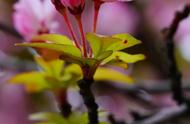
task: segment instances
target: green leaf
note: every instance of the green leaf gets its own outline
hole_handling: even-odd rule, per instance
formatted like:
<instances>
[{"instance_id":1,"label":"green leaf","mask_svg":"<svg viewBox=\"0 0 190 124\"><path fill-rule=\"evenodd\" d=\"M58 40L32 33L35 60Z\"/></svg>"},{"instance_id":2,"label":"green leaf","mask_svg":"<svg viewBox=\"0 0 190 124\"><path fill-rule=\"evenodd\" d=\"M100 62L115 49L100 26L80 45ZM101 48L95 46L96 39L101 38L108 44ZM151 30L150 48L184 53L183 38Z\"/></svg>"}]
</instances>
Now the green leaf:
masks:
<instances>
[{"instance_id":1,"label":"green leaf","mask_svg":"<svg viewBox=\"0 0 190 124\"><path fill-rule=\"evenodd\" d=\"M49 61L45 61L42 57L38 56L36 56L35 59L38 65L43 69L46 74L46 75L51 76L58 78L61 76L61 73L64 66L64 61L58 59Z\"/></svg>"},{"instance_id":2,"label":"green leaf","mask_svg":"<svg viewBox=\"0 0 190 124\"><path fill-rule=\"evenodd\" d=\"M36 124L68 124L67 120L65 119L60 115L56 113L38 113L30 115L29 119L35 121L40 121L40 122Z\"/></svg>"},{"instance_id":3,"label":"green leaf","mask_svg":"<svg viewBox=\"0 0 190 124\"><path fill-rule=\"evenodd\" d=\"M117 34L112 36L108 36L98 35L94 33L87 33L86 38L87 36L88 43L89 41L91 48L92 46L93 55L94 53L95 58L103 52L110 50L115 51L121 50L141 43L142 42L138 40L129 34Z\"/></svg>"},{"instance_id":4,"label":"green leaf","mask_svg":"<svg viewBox=\"0 0 190 124\"><path fill-rule=\"evenodd\" d=\"M101 67L97 68L97 69L94 76L95 81L106 80L111 81L115 82L113 81L124 83L132 83L134 82L132 78L130 76L126 75L123 73L110 68L102 67ZM66 74L73 74L79 77L80 78L82 78L82 71L79 65L75 64L72 64L68 66L64 69Z\"/></svg>"},{"instance_id":5,"label":"green leaf","mask_svg":"<svg viewBox=\"0 0 190 124\"><path fill-rule=\"evenodd\" d=\"M52 73L54 75L51 75L57 78L59 78L61 76L61 72L62 72L64 66L64 62L61 60L55 60L48 62L50 67L51 67Z\"/></svg>"},{"instance_id":6,"label":"green leaf","mask_svg":"<svg viewBox=\"0 0 190 124\"><path fill-rule=\"evenodd\" d=\"M39 65L42 70L43 68L43 72L44 71L49 75L53 74L51 72L51 70L47 62L43 60L43 58L39 56L35 56L34 58L35 60L38 65L38 67Z\"/></svg>"},{"instance_id":7,"label":"green leaf","mask_svg":"<svg viewBox=\"0 0 190 124\"><path fill-rule=\"evenodd\" d=\"M44 78L44 74L40 72L29 72L27 73L22 73L15 76L10 79L9 82L12 84L24 84L26 88L27 91L32 93L34 92L38 92L45 89L49 88L49 86L45 79Z\"/></svg>"},{"instance_id":8,"label":"green leaf","mask_svg":"<svg viewBox=\"0 0 190 124\"><path fill-rule=\"evenodd\" d=\"M76 113L72 113L68 118L64 118L64 117L57 113L52 113L48 112L46 113L39 113L33 114L29 117L30 119L31 120L36 121L40 121L36 124L87 124L88 122L88 117L86 113L82 114ZM108 124L106 123L100 122L100 124Z\"/></svg>"},{"instance_id":9,"label":"green leaf","mask_svg":"<svg viewBox=\"0 0 190 124\"><path fill-rule=\"evenodd\" d=\"M66 54L78 57L81 57L81 53L80 51L77 47L70 45L57 44L51 43L19 43L21 44L16 44L16 46L24 46L31 47L40 48L44 48L57 51L63 53L61 54Z\"/></svg>"},{"instance_id":10,"label":"green leaf","mask_svg":"<svg viewBox=\"0 0 190 124\"><path fill-rule=\"evenodd\" d=\"M98 35L94 33L87 33L86 37L88 42L89 42L93 52L95 58L96 58L101 54L103 53L101 52L105 52L107 47L112 44L116 42L118 42L121 40L119 39L106 36Z\"/></svg>"},{"instance_id":11,"label":"green leaf","mask_svg":"<svg viewBox=\"0 0 190 124\"><path fill-rule=\"evenodd\" d=\"M71 64L67 66L64 70L65 73L72 73L77 75L81 75L82 77L82 71L80 66L76 64Z\"/></svg>"},{"instance_id":12,"label":"green leaf","mask_svg":"<svg viewBox=\"0 0 190 124\"><path fill-rule=\"evenodd\" d=\"M138 61L144 60L145 58L146 57L142 54L137 54L133 55L123 52L117 51L115 52L110 56L103 61L104 64L109 62L113 60L114 61L119 62L130 63L134 63Z\"/></svg>"},{"instance_id":13,"label":"green leaf","mask_svg":"<svg viewBox=\"0 0 190 124\"><path fill-rule=\"evenodd\" d=\"M69 45L74 45L72 41L73 40L71 40L67 37L63 35L55 34L43 34L41 35L36 36L31 40L34 41L45 41L54 43L58 44Z\"/></svg>"},{"instance_id":14,"label":"green leaf","mask_svg":"<svg viewBox=\"0 0 190 124\"><path fill-rule=\"evenodd\" d=\"M110 47L106 49L108 50L112 50L117 51L115 50L120 50L131 47L133 46L141 43L141 41L135 38L129 34L118 34L114 35L111 37L116 38L120 39L120 42L113 43L113 44L109 46Z\"/></svg>"},{"instance_id":15,"label":"green leaf","mask_svg":"<svg viewBox=\"0 0 190 124\"><path fill-rule=\"evenodd\" d=\"M134 82L134 81L130 76L126 75L125 74L110 68L100 67L99 67L96 72L94 76L94 79L97 80L104 80L111 81L115 82L128 83L130 84Z\"/></svg>"},{"instance_id":16,"label":"green leaf","mask_svg":"<svg viewBox=\"0 0 190 124\"><path fill-rule=\"evenodd\" d=\"M62 54L60 57L60 59L64 60L68 62L77 64L82 65L84 65L84 61L83 58L78 57L66 54Z\"/></svg>"},{"instance_id":17,"label":"green leaf","mask_svg":"<svg viewBox=\"0 0 190 124\"><path fill-rule=\"evenodd\" d=\"M65 118L59 114L57 113L38 113L34 114L30 116L30 120L37 121L41 121L37 124L45 123L44 124L48 123L46 124L52 124L50 123L55 124L86 124L88 123L88 119L87 114L80 114L74 113L70 116L68 117L70 118Z\"/></svg>"},{"instance_id":18,"label":"green leaf","mask_svg":"<svg viewBox=\"0 0 190 124\"><path fill-rule=\"evenodd\" d=\"M92 33L87 33L86 36L88 42L89 42L92 49L93 53L95 57L98 56L98 55L102 48L100 47L102 47L101 43L102 45L101 40L97 35L96 35Z\"/></svg>"},{"instance_id":19,"label":"green leaf","mask_svg":"<svg viewBox=\"0 0 190 124\"><path fill-rule=\"evenodd\" d=\"M109 50L109 51L102 52L98 57L97 55L97 60L100 60L101 61L112 55L113 51Z\"/></svg>"}]
</instances>

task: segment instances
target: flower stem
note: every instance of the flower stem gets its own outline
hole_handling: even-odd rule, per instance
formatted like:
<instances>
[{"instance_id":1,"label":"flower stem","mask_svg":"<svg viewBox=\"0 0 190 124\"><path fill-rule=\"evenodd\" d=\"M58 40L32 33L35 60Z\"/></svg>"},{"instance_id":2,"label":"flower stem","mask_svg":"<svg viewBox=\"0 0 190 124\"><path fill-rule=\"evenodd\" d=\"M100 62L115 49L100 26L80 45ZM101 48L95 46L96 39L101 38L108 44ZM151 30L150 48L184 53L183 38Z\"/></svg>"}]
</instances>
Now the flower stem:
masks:
<instances>
[{"instance_id":1,"label":"flower stem","mask_svg":"<svg viewBox=\"0 0 190 124\"><path fill-rule=\"evenodd\" d=\"M93 32L96 32L97 28L97 24L98 18L100 7L103 2L99 1L94 1L94 19Z\"/></svg>"},{"instance_id":2,"label":"flower stem","mask_svg":"<svg viewBox=\"0 0 190 124\"><path fill-rule=\"evenodd\" d=\"M81 14L75 16L79 27L80 32L82 39L82 43L84 55L84 57L87 57L87 45L86 44L84 31L82 22L81 18Z\"/></svg>"},{"instance_id":3,"label":"flower stem","mask_svg":"<svg viewBox=\"0 0 190 124\"><path fill-rule=\"evenodd\" d=\"M65 21L67 25L73 39L75 43L76 46L78 46L76 47L80 49L80 46L78 42L77 41L76 36L73 30L73 28L68 18L68 16L66 12L63 14L63 16Z\"/></svg>"},{"instance_id":4,"label":"flower stem","mask_svg":"<svg viewBox=\"0 0 190 124\"><path fill-rule=\"evenodd\" d=\"M84 79L78 81L78 85L80 88L80 93L83 98L84 102L84 103L86 106L88 110L88 114L89 122L88 124L98 124L99 120L98 122L98 105L96 104L94 96L91 90L91 86L94 81L93 79L86 79L82 78Z\"/></svg>"}]
</instances>

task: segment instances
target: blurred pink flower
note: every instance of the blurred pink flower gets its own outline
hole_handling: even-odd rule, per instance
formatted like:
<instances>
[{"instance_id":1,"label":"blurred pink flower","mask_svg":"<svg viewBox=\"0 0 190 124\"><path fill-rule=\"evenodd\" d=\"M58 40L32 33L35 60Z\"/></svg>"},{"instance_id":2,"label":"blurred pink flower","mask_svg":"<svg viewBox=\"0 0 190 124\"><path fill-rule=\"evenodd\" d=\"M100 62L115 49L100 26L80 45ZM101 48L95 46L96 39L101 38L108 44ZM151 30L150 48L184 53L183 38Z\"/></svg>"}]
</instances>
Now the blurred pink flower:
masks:
<instances>
[{"instance_id":1,"label":"blurred pink flower","mask_svg":"<svg viewBox=\"0 0 190 124\"><path fill-rule=\"evenodd\" d=\"M98 21L97 30L98 33L106 35L110 35L118 33L134 33L138 22L138 15L134 9L127 5L120 2L114 2L112 3L107 3L103 5L102 6L100 10Z\"/></svg>"},{"instance_id":2,"label":"blurred pink flower","mask_svg":"<svg viewBox=\"0 0 190 124\"><path fill-rule=\"evenodd\" d=\"M174 17L176 11L181 10L182 10L185 5L186 4L190 1L188 0L157 0L149 0L145 9L145 15L148 22L155 28L159 31L163 29L164 28L169 26L171 22Z\"/></svg>"},{"instance_id":3,"label":"blurred pink flower","mask_svg":"<svg viewBox=\"0 0 190 124\"><path fill-rule=\"evenodd\" d=\"M54 32L57 26L57 23L54 17L55 13L55 10L53 6L50 1L50 0L21 0L15 4L14 7L15 11L13 15L13 17L14 25L17 30L25 39L30 40L33 36L37 34L50 32Z\"/></svg>"}]
</instances>

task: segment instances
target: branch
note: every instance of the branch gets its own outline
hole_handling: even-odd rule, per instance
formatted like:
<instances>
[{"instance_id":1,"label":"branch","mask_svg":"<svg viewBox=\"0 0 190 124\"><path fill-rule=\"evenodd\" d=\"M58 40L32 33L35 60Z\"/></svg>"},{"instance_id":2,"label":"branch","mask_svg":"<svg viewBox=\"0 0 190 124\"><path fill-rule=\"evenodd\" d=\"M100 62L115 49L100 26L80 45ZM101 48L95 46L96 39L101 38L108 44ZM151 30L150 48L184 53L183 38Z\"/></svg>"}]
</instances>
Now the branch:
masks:
<instances>
[{"instance_id":1,"label":"branch","mask_svg":"<svg viewBox=\"0 0 190 124\"><path fill-rule=\"evenodd\" d=\"M60 111L61 115L63 115L63 117L68 118L71 114L72 113L71 109L71 105L68 103L67 98L67 93L66 89L62 89L57 93L59 94L55 94L57 98Z\"/></svg>"},{"instance_id":2,"label":"branch","mask_svg":"<svg viewBox=\"0 0 190 124\"><path fill-rule=\"evenodd\" d=\"M113 115L109 115L108 117L108 121L109 120L111 124L127 124L125 122L121 121L118 122L117 119L116 121Z\"/></svg>"},{"instance_id":3,"label":"branch","mask_svg":"<svg viewBox=\"0 0 190 124\"><path fill-rule=\"evenodd\" d=\"M183 105L171 107L169 108L165 108L161 110L161 111L154 115L149 118L146 119L142 121L139 121L132 124L160 124L164 122L171 121L169 120L176 119L178 117L184 116L182 115L187 112L187 108L188 109L186 105L182 104Z\"/></svg>"},{"instance_id":4,"label":"branch","mask_svg":"<svg viewBox=\"0 0 190 124\"><path fill-rule=\"evenodd\" d=\"M179 26L180 22L187 18L190 12L190 5L186 5L182 12L176 12L175 18L174 19L172 23L169 28L166 28L164 32L164 40L166 41L167 45L166 44L167 48L168 65L169 67L169 77L171 81L171 89L173 94L173 98L178 104L182 104L184 102L184 98L182 88L182 82L181 77L182 77L181 73L178 68L176 62L175 57L175 53L174 51L175 47L174 40L174 36Z\"/></svg>"},{"instance_id":5,"label":"branch","mask_svg":"<svg viewBox=\"0 0 190 124\"><path fill-rule=\"evenodd\" d=\"M93 79L83 79L79 81L78 80L78 85L80 89L80 93L83 98L84 103L86 106L88 110L88 112L89 124L98 124L98 105L96 104L94 96L91 89L91 86L94 81Z\"/></svg>"},{"instance_id":6,"label":"branch","mask_svg":"<svg viewBox=\"0 0 190 124\"><path fill-rule=\"evenodd\" d=\"M14 28L10 27L7 25L0 22L0 30L13 36L20 39L24 39L23 38Z\"/></svg>"}]
</instances>

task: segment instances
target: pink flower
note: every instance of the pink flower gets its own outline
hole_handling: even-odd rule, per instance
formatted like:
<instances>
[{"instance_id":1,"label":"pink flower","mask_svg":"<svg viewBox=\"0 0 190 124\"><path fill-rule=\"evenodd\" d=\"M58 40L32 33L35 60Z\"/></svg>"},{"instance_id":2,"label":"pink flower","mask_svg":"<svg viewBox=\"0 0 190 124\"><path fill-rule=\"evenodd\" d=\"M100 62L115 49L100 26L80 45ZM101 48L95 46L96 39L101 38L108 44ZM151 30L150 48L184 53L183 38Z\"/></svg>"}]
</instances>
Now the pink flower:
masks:
<instances>
[{"instance_id":1,"label":"pink flower","mask_svg":"<svg viewBox=\"0 0 190 124\"><path fill-rule=\"evenodd\" d=\"M95 13L94 14L94 18L93 31L96 32L98 17L100 8L103 3L108 2L124 1L122 2L131 1L133 0L93 0L94 2L94 9Z\"/></svg>"},{"instance_id":2,"label":"pink flower","mask_svg":"<svg viewBox=\"0 0 190 124\"><path fill-rule=\"evenodd\" d=\"M17 31L27 40L29 40L35 35L42 33L54 32L57 26L57 22L54 19L54 17L55 13L54 8L49 0L21 0L15 4L14 7L15 11L13 17L14 25Z\"/></svg>"}]
</instances>

